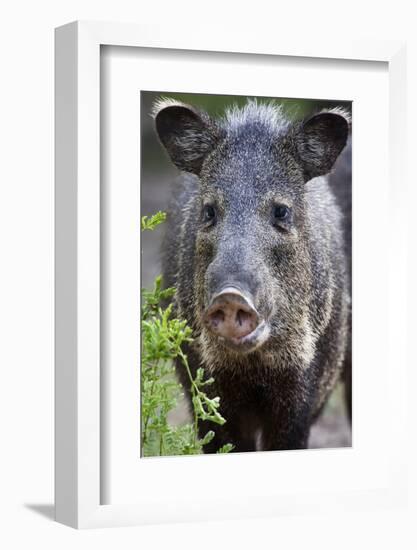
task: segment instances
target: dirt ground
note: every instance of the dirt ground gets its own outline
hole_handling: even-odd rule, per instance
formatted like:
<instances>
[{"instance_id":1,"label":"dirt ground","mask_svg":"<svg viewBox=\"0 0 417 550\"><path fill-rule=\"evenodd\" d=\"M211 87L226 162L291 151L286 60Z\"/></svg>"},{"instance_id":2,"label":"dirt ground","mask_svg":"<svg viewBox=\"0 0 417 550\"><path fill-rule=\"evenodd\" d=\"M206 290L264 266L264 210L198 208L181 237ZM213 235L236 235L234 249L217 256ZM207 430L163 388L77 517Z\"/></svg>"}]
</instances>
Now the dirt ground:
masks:
<instances>
[{"instance_id":1,"label":"dirt ground","mask_svg":"<svg viewBox=\"0 0 417 550\"><path fill-rule=\"evenodd\" d=\"M351 446L351 431L345 411L345 405L343 395L343 387L340 383L335 389L321 415L311 430L309 448L334 448ZM151 215L157 211L167 209L173 179L177 176L175 171L165 173L164 176L154 177L143 171L142 172L141 215ZM154 231L145 232L142 236L141 250L142 258L141 270L142 282L142 287L151 287L153 279L161 272L160 249L163 230L160 226ZM183 403L171 414L171 421L176 424L187 420L187 412Z\"/></svg>"}]
</instances>

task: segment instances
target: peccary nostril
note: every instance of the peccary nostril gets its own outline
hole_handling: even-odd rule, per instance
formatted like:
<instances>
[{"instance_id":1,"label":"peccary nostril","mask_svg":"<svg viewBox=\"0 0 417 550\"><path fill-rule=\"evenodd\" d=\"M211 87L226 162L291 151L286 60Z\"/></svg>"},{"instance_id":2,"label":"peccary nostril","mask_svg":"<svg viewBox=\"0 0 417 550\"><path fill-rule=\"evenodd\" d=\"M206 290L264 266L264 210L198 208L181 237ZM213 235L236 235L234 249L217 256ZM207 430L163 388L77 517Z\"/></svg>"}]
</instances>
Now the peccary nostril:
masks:
<instances>
[{"instance_id":1,"label":"peccary nostril","mask_svg":"<svg viewBox=\"0 0 417 550\"><path fill-rule=\"evenodd\" d=\"M250 322L251 318L251 314L240 309L237 313L236 315L236 319L240 326L241 326L248 321Z\"/></svg>"},{"instance_id":2,"label":"peccary nostril","mask_svg":"<svg viewBox=\"0 0 417 550\"><path fill-rule=\"evenodd\" d=\"M225 320L225 316L224 312L220 309L215 311L209 316L211 324L212 324L214 328L215 328Z\"/></svg>"},{"instance_id":3,"label":"peccary nostril","mask_svg":"<svg viewBox=\"0 0 417 550\"><path fill-rule=\"evenodd\" d=\"M249 302L241 294L231 293L219 294L214 300L206 312L205 317L205 321L208 328L215 334L226 339L239 339L249 334L255 330L259 323L258 315Z\"/></svg>"}]
</instances>

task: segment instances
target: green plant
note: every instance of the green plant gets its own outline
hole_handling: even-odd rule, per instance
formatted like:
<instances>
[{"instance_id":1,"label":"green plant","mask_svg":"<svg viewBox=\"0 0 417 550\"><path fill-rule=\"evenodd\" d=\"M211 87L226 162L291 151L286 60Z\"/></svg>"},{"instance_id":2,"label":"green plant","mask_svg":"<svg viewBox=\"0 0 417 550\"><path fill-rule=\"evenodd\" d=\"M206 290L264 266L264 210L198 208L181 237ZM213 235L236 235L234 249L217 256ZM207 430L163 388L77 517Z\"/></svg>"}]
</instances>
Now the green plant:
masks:
<instances>
[{"instance_id":1,"label":"green plant","mask_svg":"<svg viewBox=\"0 0 417 550\"><path fill-rule=\"evenodd\" d=\"M211 429L200 439L198 435L198 421L209 421L220 425L226 422L219 411L220 401L219 397L209 398L204 390L215 381L212 377L204 381L204 370L199 367L194 378L191 372L186 355L182 348L183 344L192 341L192 331L185 321L172 316L172 303L166 307L162 305L175 295L175 288L162 289L162 276L155 278L153 291L142 289L142 331L141 394L142 401L141 414L142 435L141 442L143 456L200 454L204 445L210 442L216 434ZM177 405L183 393L183 389L175 376L174 361L179 361L189 377L193 409L193 422L174 427L169 421L169 414ZM159 212L151 217L143 216L141 222L141 230L152 230L165 220L165 213ZM234 447L230 444L226 444L217 452L222 453L228 452Z\"/></svg>"}]
</instances>

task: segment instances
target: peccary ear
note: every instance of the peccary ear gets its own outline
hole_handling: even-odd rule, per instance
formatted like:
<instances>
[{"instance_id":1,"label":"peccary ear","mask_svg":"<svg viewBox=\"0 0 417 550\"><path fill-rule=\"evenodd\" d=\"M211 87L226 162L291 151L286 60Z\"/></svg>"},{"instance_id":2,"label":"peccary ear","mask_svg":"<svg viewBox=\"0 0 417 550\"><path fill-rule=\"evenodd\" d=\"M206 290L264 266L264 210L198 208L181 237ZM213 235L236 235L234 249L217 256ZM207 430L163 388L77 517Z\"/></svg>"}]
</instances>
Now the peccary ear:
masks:
<instances>
[{"instance_id":1,"label":"peccary ear","mask_svg":"<svg viewBox=\"0 0 417 550\"><path fill-rule=\"evenodd\" d=\"M205 158L215 146L219 137L217 128L206 113L199 111L191 106L170 100L159 100L154 107L153 113L157 133L161 142L167 151L173 163L181 170L199 175Z\"/></svg>"},{"instance_id":2,"label":"peccary ear","mask_svg":"<svg viewBox=\"0 0 417 550\"><path fill-rule=\"evenodd\" d=\"M315 177L326 174L330 171L338 156L345 146L349 132L349 116L341 110L333 110L335 111L322 112L315 115L303 122L297 131L296 140L297 152L304 172L305 182Z\"/></svg>"}]
</instances>

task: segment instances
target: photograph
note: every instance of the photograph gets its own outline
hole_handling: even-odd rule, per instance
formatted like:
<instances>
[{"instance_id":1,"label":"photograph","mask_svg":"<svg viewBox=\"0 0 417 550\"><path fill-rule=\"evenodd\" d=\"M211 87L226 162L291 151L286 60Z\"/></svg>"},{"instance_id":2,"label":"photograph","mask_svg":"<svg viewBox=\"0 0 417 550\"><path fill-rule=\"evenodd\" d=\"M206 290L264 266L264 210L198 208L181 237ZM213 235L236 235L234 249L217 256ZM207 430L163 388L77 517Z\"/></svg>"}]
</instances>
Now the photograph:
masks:
<instances>
[{"instance_id":1,"label":"photograph","mask_svg":"<svg viewBox=\"0 0 417 550\"><path fill-rule=\"evenodd\" d=\"M141 366L141 457L348 447L352 445L351 277L352 161L352 102L345 101L141 91Z\"/></svg>"}]
</instances>

